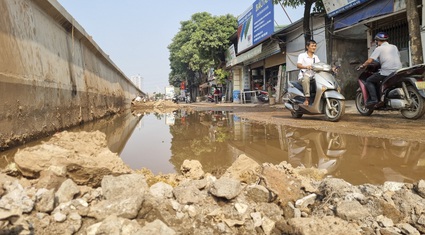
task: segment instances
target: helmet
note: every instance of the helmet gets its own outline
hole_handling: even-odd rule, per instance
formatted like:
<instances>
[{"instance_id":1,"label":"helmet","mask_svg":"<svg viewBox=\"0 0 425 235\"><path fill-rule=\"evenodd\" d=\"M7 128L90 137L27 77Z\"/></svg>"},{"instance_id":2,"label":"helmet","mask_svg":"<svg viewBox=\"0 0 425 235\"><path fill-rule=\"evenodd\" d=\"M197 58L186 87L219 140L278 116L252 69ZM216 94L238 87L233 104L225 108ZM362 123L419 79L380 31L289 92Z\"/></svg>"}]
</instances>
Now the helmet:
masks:
<instances>
[{"instance_id":1,"label":"helmet","mask_svg":"<svg viewBox=\"0 0 425 235\"><path fill-rule=\"evenodd\" d=\"M383 41L387 41L389 38L388 34L384 32L378 32L375 37L374 39L377 40Z\"/></svg>"}]
</instances>

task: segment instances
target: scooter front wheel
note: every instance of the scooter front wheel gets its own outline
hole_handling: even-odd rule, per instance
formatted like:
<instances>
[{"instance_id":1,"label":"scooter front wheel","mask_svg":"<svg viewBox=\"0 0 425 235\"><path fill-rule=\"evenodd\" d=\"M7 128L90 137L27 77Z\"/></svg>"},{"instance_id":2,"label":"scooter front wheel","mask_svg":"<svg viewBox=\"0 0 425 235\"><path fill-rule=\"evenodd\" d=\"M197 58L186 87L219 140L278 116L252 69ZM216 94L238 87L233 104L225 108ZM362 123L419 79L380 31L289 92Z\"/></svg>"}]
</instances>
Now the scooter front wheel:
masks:
<instances>
[{"instance_id":1,"label":"scooter front wheel","mask_svg":"<svg viewBox=\"0 0 425 235\"><path fill-rule=\"evenodd\" d=\"M302 113L291 111L291 114L293 118L300 118L304 115Z\"/></svg>"},{"instance_id":2,"label":"scooter front wheel","mask_svg":"<svg viewBox=\"0 0 425 235\"><path fill-rule=\"evenodd\" d=\"M326 120L334 122L338 122L345 112L345 102L342 100L331 98L329 98L329 102L330 106L329 108L327 104L323 107L325 108L325 112Z\"/></svg>"},{"instance_id":3,"label":"scooter front wheel","mask_svg":"<svg viewBox=\"0 0 425 235\"><path fill-rule=\"evenodd\" d=\"M367 108L363 96L362 92L357 92L355 102L356 107L359 113L363 116L370 116L373 112L375 110Z\"/></svg>"},{"instance_id":4,"label":"scooter front wheel","mask_svg":"<svg viewBox=\"0 0 425 235\"><path fill-rule=\"evenodd\" d=\"M424 100L417 90L413 87L408 85L407 89L411 98L412 102L411 106L407 109L405 109L401 110L401 114L406 118L415 120L422 117L425 113L425 108L424 106L425 104Z\"/></svg>"}]
</instances>

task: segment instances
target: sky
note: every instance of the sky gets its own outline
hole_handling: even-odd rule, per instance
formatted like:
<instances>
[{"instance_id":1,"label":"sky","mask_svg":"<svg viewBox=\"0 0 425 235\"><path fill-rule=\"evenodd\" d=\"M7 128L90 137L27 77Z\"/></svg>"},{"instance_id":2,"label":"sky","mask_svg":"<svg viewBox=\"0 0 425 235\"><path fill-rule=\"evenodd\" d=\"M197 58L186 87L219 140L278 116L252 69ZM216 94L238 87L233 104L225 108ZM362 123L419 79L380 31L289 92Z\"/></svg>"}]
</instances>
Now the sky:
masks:
<instances>
[{"instance_id":1,"label":"sky","mask_svg":"<svg viewBox=\"0 0 425 235\"><path fill-rule=\"evenodd\" d=\"M170 71L168 46L174 37L180 30L180 22L190 20L193 14L201 12L207 12L214 16L230 14L236 17L241 14L253 4L254 0L164 0L155 1L141 0L57 0L65 9L85 30L127 77L140 75L143 79L142 88L143 92L152 94L153 92L164 93L167 85ZM285 9L289 16L290 21L282 9L278 4L275 8L275 21L281 26L300 19L303 14L303 6L296 9L289 7Z\"/></svg>"}]
</instances>

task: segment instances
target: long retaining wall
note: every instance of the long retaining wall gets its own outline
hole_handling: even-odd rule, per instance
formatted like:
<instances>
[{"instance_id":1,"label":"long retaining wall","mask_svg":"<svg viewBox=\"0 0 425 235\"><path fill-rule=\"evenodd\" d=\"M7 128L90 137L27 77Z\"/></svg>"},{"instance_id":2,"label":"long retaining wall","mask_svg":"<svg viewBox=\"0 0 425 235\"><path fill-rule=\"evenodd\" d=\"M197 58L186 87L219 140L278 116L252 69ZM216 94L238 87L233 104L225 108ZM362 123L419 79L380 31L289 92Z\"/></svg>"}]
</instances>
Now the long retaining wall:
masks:
<instances>
[{"instance_id":1,"label":"long retaining wall","mask_svg":"<svg viewBox=\"0 0 425 235\"><path fill-rule=\"evenodd\" d=\"M84 30L64 9L56 0L8 0L0 2L0 150L61 130L114 113L120 112L130 107L131 100L137 96L143 94L106 55Z\"/></svg>"}]
</instances>

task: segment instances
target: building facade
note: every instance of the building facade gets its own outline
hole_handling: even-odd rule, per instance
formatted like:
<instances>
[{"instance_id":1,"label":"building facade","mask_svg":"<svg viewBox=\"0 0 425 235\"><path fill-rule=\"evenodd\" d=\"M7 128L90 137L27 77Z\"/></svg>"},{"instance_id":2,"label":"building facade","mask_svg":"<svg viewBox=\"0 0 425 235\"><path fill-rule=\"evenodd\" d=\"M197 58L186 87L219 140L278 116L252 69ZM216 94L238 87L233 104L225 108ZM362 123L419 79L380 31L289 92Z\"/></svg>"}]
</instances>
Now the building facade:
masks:
<instances>
[{"instance_id":1,"label":"building facade","mask_svg":"<svg viewBox=\"0 0 425 235\"><path fill-rule=\"evenodd\" d=\"M358 86L357 79L359 73L355 68L361 63L365 61L375 48L373 36L378 32L384 31L390 35L390 43L395 44L399 49L404 67L412 65L410 57L411 52L405 0L371 0L355 1L356 5L351 1L341 1L337 4L333 1L323 0L324 4L327 9L327 14L312 14L311 27L313 34L313 38L318 44L316 52L322 62L340 66L340 70L336 78L342 88L343 95L348 99L353 99ZM232 101L236 103L256 102L254 94L260 90L267 91L269 86L273 86L275 90L272 94L277 98L276 102L280 102L283 78L296 79L298 71L296 67L297 56L305 50L302 19L280 29L276 30L261 42L248 48L243 51L239 51L240 35L237 33L230 38L231 43L226 60L226 69L231 71L231 87ZM423 1L417 1L417 9L419 14L421 25L417 26L421 29L422 46L424 45L425 31L423 27L425 23Z\"/></svg>"}]
</instances>

